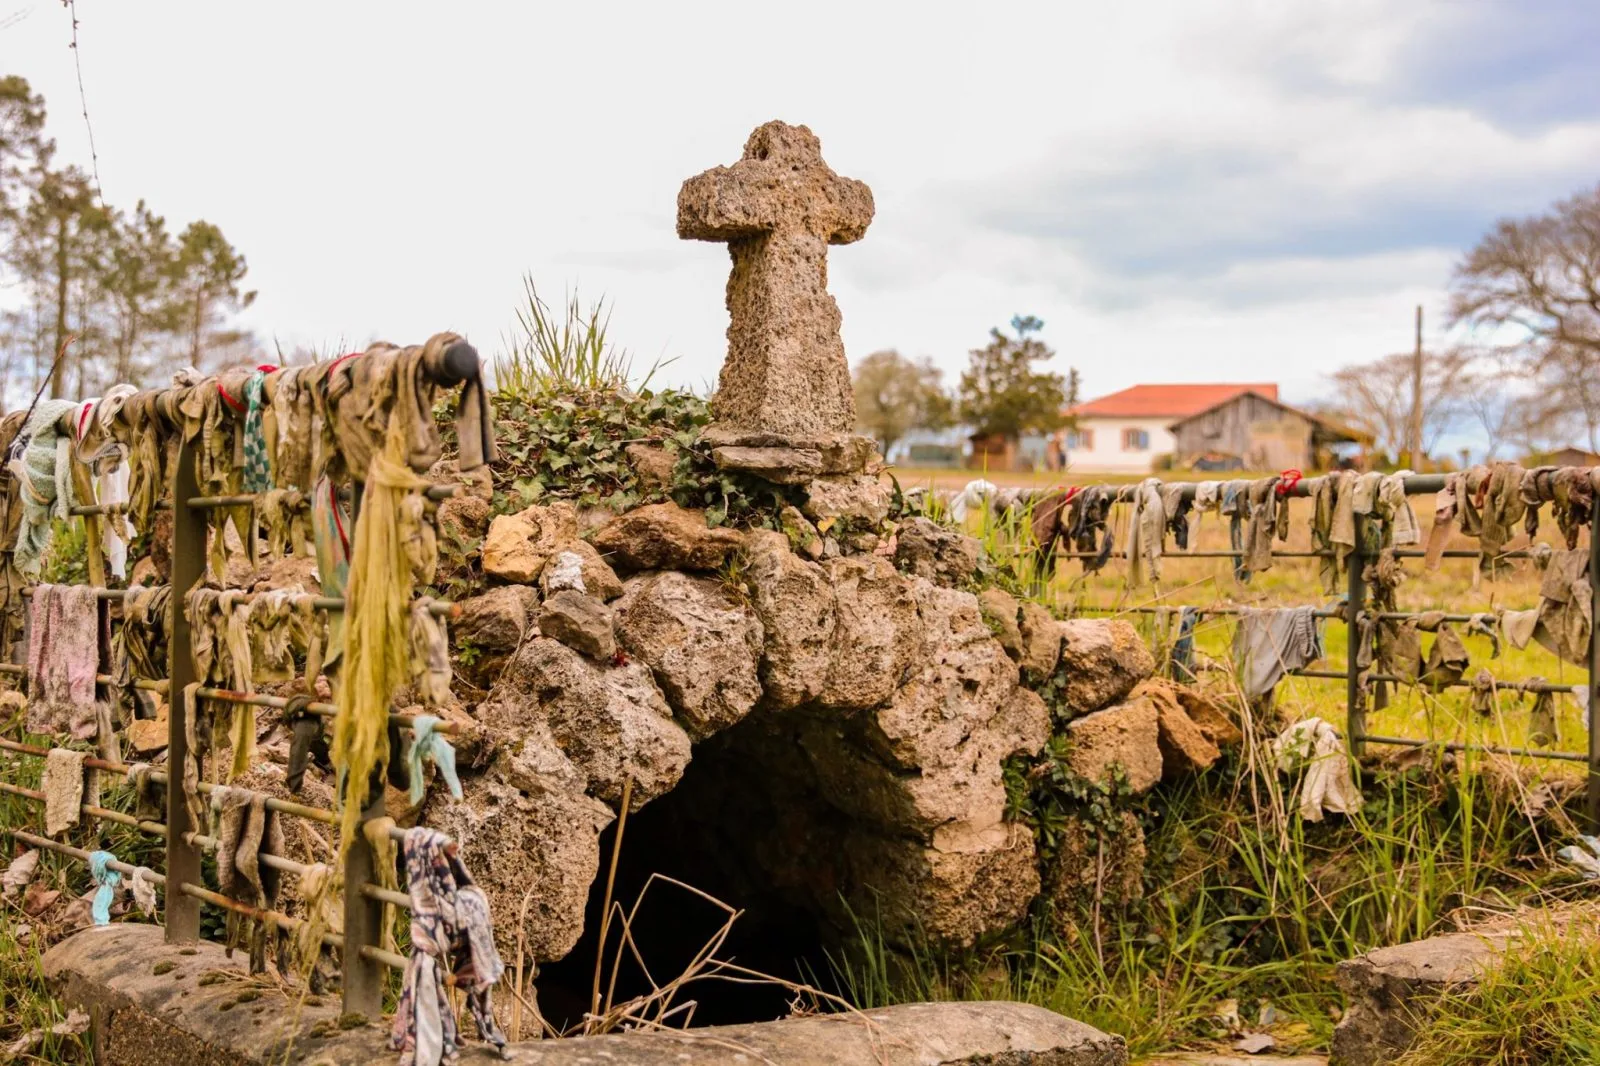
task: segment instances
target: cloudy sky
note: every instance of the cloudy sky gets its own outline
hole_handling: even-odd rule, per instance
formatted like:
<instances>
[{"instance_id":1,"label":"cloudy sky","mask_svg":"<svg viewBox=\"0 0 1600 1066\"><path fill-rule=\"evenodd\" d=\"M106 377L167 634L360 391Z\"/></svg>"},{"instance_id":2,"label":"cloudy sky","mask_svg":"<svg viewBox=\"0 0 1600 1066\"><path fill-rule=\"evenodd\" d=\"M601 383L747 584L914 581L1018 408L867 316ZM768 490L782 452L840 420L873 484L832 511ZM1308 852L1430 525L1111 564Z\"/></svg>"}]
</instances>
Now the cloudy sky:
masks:
<instances>
[{"instance_id":1,"label":"cloudy sky","mask_svg":"<svg viewBox=\"0 0 1600 1066\"><path fill-rule=\"evenodd\" d=\"M217 222L247 256L259 299L247 322L270 342L351 347L380 336L404 343L452 327L491 351L501 349L526 272L556 297L569 285L614 300L613 334L642 361L676 358L658 381L712 382L723 357L725 250L675 238L675 195L684 177L737 158L749 130L772 117L813 127L833 168L871 184L878 213L863 242L832 250L829 270L852 360L884 346L932 357L954 374L990 327L1031 312L1091 396L1141 381L1277 380L1294 399L1315 399L1328 369L1409 347L1415 303L1437 324L1452 263L1497 216L1531 212L1600 179L1600 5L1588 0L1389 2L984 3L980 5L676 3L199 3L78 0L83 77L106 199L125 206L142 197L177 226L196 216ZM45 94L64 157L88 161L65 12L55 0L0 0L0 70L25 75Z\"/></svg>"}]
</instances>

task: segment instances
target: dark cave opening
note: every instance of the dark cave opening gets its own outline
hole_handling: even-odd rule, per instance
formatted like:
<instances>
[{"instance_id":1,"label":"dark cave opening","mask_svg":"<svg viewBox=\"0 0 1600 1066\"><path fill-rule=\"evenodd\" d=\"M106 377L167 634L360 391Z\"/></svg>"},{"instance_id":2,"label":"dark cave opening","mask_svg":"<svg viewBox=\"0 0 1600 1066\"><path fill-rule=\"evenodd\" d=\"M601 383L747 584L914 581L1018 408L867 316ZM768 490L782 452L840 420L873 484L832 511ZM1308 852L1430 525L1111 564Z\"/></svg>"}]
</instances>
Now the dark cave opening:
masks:
<instances>
[{"instance_id":1,"label":"dark cave opening","mask_svg":"<svg viewBox=\"0 0 1600 1066\"><path fill-rule=\"evenodd\" d=\"M727 911L681 887L652 877L656 873L685 883L741 912L716 957L775 977L836 991L827 950L831 929L811 903L811 885L799 884L793 871L809 866L808 854L831 833L817 831L836 817L811 787L804 756L779 715L763 721L747 720L697 746L679 785L628 816L611 898L627 912L650 885L632 922L633 940L658 985L681 975L728 919ZM589 895L583 936L564 959L542 966L536 983L541 1011L557 1029L577 1024L590 1008L607 876L618 825L615 821L600 837L601 866ZM674 999L674 1006L694 999L693 1026L769 1021L788 1015L795 992L774 984L704 980L693 982ZM647 993L652 984L630 952L623 948L612 1003ZM614 905L601 982L601 997L606 996L621 939ZM668 1024L683 1025L681 1015Z\"/></svg>"}]
</instances>

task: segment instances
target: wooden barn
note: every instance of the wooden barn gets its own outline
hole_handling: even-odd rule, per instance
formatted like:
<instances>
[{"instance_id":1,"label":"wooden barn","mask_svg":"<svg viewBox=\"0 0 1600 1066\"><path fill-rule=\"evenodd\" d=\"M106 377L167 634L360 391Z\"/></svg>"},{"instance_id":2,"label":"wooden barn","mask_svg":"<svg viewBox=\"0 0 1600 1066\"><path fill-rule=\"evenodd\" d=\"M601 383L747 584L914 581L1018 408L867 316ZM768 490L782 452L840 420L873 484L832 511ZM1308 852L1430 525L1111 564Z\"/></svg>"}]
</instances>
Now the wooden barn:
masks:
<instances>
[{"instance_id":1,"label":"wooden barn","mask_svg":"<svg viewBox=\"0 0 1600 1066\"><path fill-rule=\"evenodd\" d=\"M1318 470L1332 465L1334 445L1371 443L1363 434L1287 405L1253 390L1239 393L1169 425L1175 440L1174 459L1179 468L1199 465L1212 469L1281 470L1285 469Z\"/></svg>"}]
</instances>

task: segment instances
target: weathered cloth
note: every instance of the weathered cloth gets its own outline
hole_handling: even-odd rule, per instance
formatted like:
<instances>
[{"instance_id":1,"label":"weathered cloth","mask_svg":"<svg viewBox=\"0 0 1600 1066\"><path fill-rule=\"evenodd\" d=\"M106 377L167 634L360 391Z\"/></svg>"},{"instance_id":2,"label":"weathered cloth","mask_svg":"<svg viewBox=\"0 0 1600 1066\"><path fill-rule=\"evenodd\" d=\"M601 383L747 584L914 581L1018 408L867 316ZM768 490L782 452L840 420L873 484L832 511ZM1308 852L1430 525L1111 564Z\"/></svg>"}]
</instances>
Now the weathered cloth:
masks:
<instances>
[{"instance_id":1,"label":"weathered cloth","mask_svg":"<svg viewBox=\"0 0 1600 1066\"><path fill-rule=\"evenodd\" d=\"M241 441L244 463L242 477L242 488L245 493L262 493L274 487L268 446L264 430L265 385L266 373L258 369L247 380L244 387L246 409L242 426Z\"/></svg>"},{"instance_id":2,"label":"weathered cloth","mask_svg":"<svg viewBox=\"0 0 1600 1066\"><path fill-rule=\"evenodd\" d=\"M1347 571L1349 557L1355 546L1352 490L1355 476L1351 471L1337 471L1311 480L1309 490L1312 500L1311 543L1312 549L1325 554L1319 557L1319 573L1325 591L1331 595L1340 592L1342 575Z\"/></svg>"},{"instance_id":3,"label":"weathered cloth","mask_svg":"<svg viewBox=\"0 0 1600 1066\"><path fill-rule=\"evenodd\" d=\"M85 793L84 752L57 747L51 749L47 756L40 789L45 794L45 834L53 837L78 824Z\"/></svg>"},{"instance_id":4,"label":"weathered cloth","mask_svg":"<svg viewBox=\"0 0 1600 1066\"><path fill-rule=\"evenodd\" d=\"M315 480L312 475L314 444L316 440L314 393L320 378L315 367L287 367L268 377L266 388L270 401L263 419L263 434L273 461L275 482L283 488L309 492Z\"/></svg>"},{"instance_id":5,"label":"weathered cloth","mask_svg":"<svg viewBox=\"0 0 1600 1066\"><path fill-rule=\"evenodd\" d=\"M1129 585L1136 587L1144 583L1146 567L1150 581L1160 582L1162 544L1166 521L1161 495L1161 482L1155 478L1147 478L1137 486L1133 493L1126 547Z\"/></svg>"},{"instance_id":6,"label":"weathered cloth","mask_svg":"<svg viewBox=\"0 0 1600 1066\"><path fill-rule=\"evenodd\" d=\"M1588 548L1555 552L1541 582L1538 622L1533 635L1538 642L1566 661L1579 665L1588 665L1589 634L1593 623Z\"/></svg>"},{"instance_id":7,"label":"weathered cloth","mask_svg":"<svg viewBox=\"0 0 1600 1066\"><path fill-rule=\"evenodd\" d=\"M155 875L153 871L146 867L140 866L135 869L130 880L130 890L135 902L143 916L147 918L155 918L158 908Z\"/></svg>"},{"instance_id":8,"label":"weathered cloth","mask_svg":"<svg viewBox=\"0 0 1600 1066\"><path fill-rule=\"evenodd\" d=\"M462 799L462 790L456 770L455 750L437 728L442 724L439 718L427 714L415 717L412 728L413 738L407 755L410 801L414 806L421 803L425 789L423 762L425 758L432 762L445 782L452 797L458 800Z\"/></svg>"},{"instance_id":9,"label":"weathered cloth","mask_svg":"<svg viewBox=\"0 0 1600 1066\"><path fill-rule=\"evenodd\" d=\"M383 449L391 426L402 438L402 460L417 474L425 472L440 457L441 441L432 412L437 389L426 370L448 348L462 339L454 333L438 333L421 345L401 348L385 343L374 344L358 358L337 361L326 376L326 399L343 470L357 480L364 480L374 459ZM481 425L473 431L481 440L486 428Z\"/></svg>"},{"instance_id":10,"label":"weathered cloth","mask_svg":"<svg viewBox=\"0 0 1600 1066\"><path fill-rule=\"evenodd\" d=\"M1273 741L1272 748L1280 772L1290 774L1305 770L1296 790L1296 801L1301 818L1306 821L1321 822L1324 811L1349 815L1359 811L1364 801L1353 780L1349 757L1343 740L1332 726L1320 718L1314 717L1294 723Z\"/></svg>"},{"instance_id":11,"label":"weathered cloth","mask_svg":"<svg viewBox=\"0 0 1600 1066\"><path fill-rule=\"evenodd\" d=\"M1554 693L1546 690L1533 692L1533 698L1529 713L1528 738L1530 744L1537 747L1554 747L1559 740L1554 698ZM1543 677L1530 677L1527 684L1544 684Z\"/></svg>"},{"instance_id":12,"label":"weathered cloth","mask_svg":"<svg viewBox=\"0 0 1600 1066\"><path fill-rule=\"evenodd\" d=\"M1186 683L1193 683L1196 679L1192 667L1194 651L1194 630L1199 617L1198 609L1191 605L1184 605L1179 608L1176 638L1173 645L1170 663L1170 675L1173 680Z\"/></svg>"},{"instance_id":13,"label":"weathered cloth","mask_svg":"<svg viewBox=\"0 0 1600 1066\"><path fill-rule=\"evenodd\" d=\"M115 420L128 399L138 392L132 385L120 384L109 389L104 397L83 401L73 427L78 460L89 467L94 475L95 503L109 508L126 507L129 497L128 447L117 440L114 431ZM88 518L99 524L104 534L103 550L114 577L125 578L128 542L135 533L124 514L113 512Z\"/></svg>"},{"instance_id":14,"label":"weathered cloth","mask_svg":"<svg viewBox=\"0 0 1600 1066\"><path fill-rule=\"evenodd\" d=\"M112 640L111 658L120 685L134 695L133 682L140 679L157 680L167 676L167 641L172 625L170 586L162 585L134 589L123 600L123 621Z\"/></svg>"},{"instance_id":15,"label":"weathered cloth","mask_svg":"<svg viewBox=\"0 0 1600 1066\"><path fill-rule=\"evenodd\" d=\"M105 926L110 924L110 910L121 882L121 872L111 868L110 863L117 861L114 855L101 849L89 853L88 860L91 877L97 887L91 905L91 919L94 926Z\"/></svg>"},{"instance_id":16,"label":"weathered cloth","mask_svg":"<svg viewBox=\"0 0 1600 1066\"><path fill-rule=\"evenodd\" d=\"M1180 483L1164 485L1161 491L1161 504L1166 519L1167 531L1173 535L1177 548L1181 551L1187 551L1189 547L1190 533L1190 517L1193 506L1193 497L1185 492L1186 486Z\"/></svg>"},{"instance_id":17,"label":"weathered cloth","mask_svg":"<svg viewBox=\"0 0 1600 1066\"><path fill-rule=\"evenodd\" d=\"M1419 679L1424 684L1437 691L1452 686L1461 680L1470 664L1469 656L1463 640L1449 623L1440 622Z\"/></svg>"},{"instance_id":18,"label":"weathered cloth","mask_svg":"<svg viewBox=\"0 0 1600 1066\"><path fill-rule=\"evenodd\" d=\"M1478 495L1481 502L1481 527L1479 535L1482 568L1493 573L1502 565L1500 557L1505 545L1512 538L1516 524L1524 517L1527 508L1520 495L1523 468L1515 463L1497 462L1490 467L1488 477L1480 487Z\"/></svg>"},{"instance_id":19,"label":"weathered cloth","mask_svg":"<svg viewBox=\"0 0 1600 1066\"><path fill-rule=\"evenodd\" d=\"M278 560L290 555L303 556L310 554L312 539L310 506L306 496L296 489L273 489L262 493L257 504L258 519L266 537L268 559Z\"/></svg>"},{"instance_id":20,"label":"weathered cloth","mask_svg":"<svg viewBox=\"0 0 1600 1066\"><path fill-rule=\"evenodd\" d=\"M312 495L312 525L318 574L323 596L345 598L350 568L350 535L352 524L348 513L338 499L337 490L326 476L317 482ZM338 664L344 648L345 611L334 611L329 614L328 636L323 666L331 672Z\"/></svg>"},{"instance_id":21,"label":"weathered cloth","mask_svg":"<svg viewBox=\"0 0 1600 1066\"><path fill-rule=\"evenodd\" d=\"M1287 537L1287 499L1280 500L1276 491L1281 479L1276 476L1268 476L1250 483L1247 491L1249 524L1246 538L1244 564L1244 579L1248 580L1251 575L1268 570L1273 566L1272 541L1278 529L1282 526L1283 536Z\"/></svg>"},{"instance_id":22,"label":"weathered cloth","mask_svg":"<svg viewBox=\"0 0 1600 1066\"><path fill-rule=\"evenodd\" d=\"M1237 581L1247 581L1250 573L1245 550L1245 522L1249 515L1249 482L1244 480L1232 480L1223 484L1219 509L1221 514L1229 519L1230 546L1234 554L1234 576Z\"/></svg>"},{"instance_id":23,"label":"weathered cloth","mask_svg":"<svg viewBox=\"0 0 1600 1066\"><path fill-rule=\"evenodd\" d=\"M280 856L284 853L284 838L275 812L267 808L265 794L235 788L219 787L212 792L212 807L218 812L216 861L219 890L230 898L258 909L271 909L276 903L282 878L277 870L261 861L262 854ZM267 923L258 923L230 911L227 920L227 945L229 954L242 935L248 935L251 973L264 971Z\"/></svg>"},{"instance_id":24,"label":"weathered cloth","mask_svg":"<svg viewBox=\"0 0 1600 1066\"><path fill-rule=\"evenodd\" d=\"M332 743L333 759L344 788L341 833L342 849L352 845L371 785L372 769L388 762L388 707L396 689L411 678L410 641L395 638L405 632L414 585L431 581L432 571L419 572L419 564L427 564L423 517L420 491L429 484L405 465L406 448L416 445L402 419L391 423L383 452L374 456L366 476L366 492L355 530L346 605L344 664L335 700L337 706ZM434 542L432 562L437 563L437 546Z\"/></svg>"},{"instance_id":25,"label":"weathered cloth","mask_svg":"<svg viewBox=\"0 0 1600 1066\"><path fill-rule=\"evenodd\" d=\"M35 587L30 610L28 675L30 692L28 726L31 733L47 735L69 732L77 739L87 739L97 734L96 685L102 631L101 606L91 586L42 584Z\"/></svg>"},{"instance_id":26,"label":"weathered cloth","mask_svg":"<svg viewBox=\"0 0 1600 1066\"><path fill-rule=\"evenodd\" d=\"M1270 693L1286 673L1303 668L1324 656L1322 636L1312 605L1291 608L1241 609L1233 649L1243 691L1250 699L1258 699Z\"/></svg>"},{"instance_id":27,"label":"weathered cloth","mask_svg":"<svg viewBox=\"0 0 1600 1066\"><path fill-rule=\"evenodd\" d=\"M1437 570L1442 563L1443 554L1455 530L1459 509L1459 500L1465 489L1465 475L1460 472L1448 475L1443 489L1435 495L1435 510L1433 523L1427 540L1424 567L1430 571Z\"/></svg>"},{"instance_id":28,"label":"weathered cloth","mask_svg":"<svg viewBox=\"0 0 1600 1066\"><path fill-rule=\"evenodd\" d=\"M450 686L452 677L447 626L444 617L434 615L431 609L435 602L432 598L424 596L414 600L411 607L409 635L411 651L410 658L411 682L417 696L428 706L441 706L451 702Z\"/></svg>"},{"instance_id":29,"label":"weathered cloth","mask_svg":"<svg viewBox=\"0 0 1600 1066\"><path fill-rule=\"evenodd\" d=\"M471 471L499 459L494 430L494 421L488 392L479 374L475 374L461 385L457 411L456 430L458 449L458 468L463 472Z\"/></svg>"},{"instance_id":30,"label":"weathered cloth","mask_svg":"<svg viewBox=\"0 0 1600 1066\"><path fill-rule=\"evenodd\" d=\"M1113 547L1113 537L1107 526L1110 512L1116 493L1107 485L1094 485L1086 488L1070 501L1071 521L1069 536L1074 552L1085 554L1083 565L1084 572L1096 572L1106 565Z\"/></svg>"},{"instance_id":31,"label":"weathered cloth","mask_svg":"<svg viewBox=\"0 0 1600 1066\"><path fill-rule=\"evenodd\" d=\"M998 486L984 479L979 478L968 482L959 493L952 498L949 505L948 516L956 525L962 525L972 511L987 508L990 500L999 492Z\"/></svg>"},{"instance_id":32,"label":"weathered cloth","mask_svg":"<svg viewBox=\"0 0 1600 1066\"><path fill-rule=\"evenodd\" d=\"M73 401L46 399L39 402L11 446L7 467L19 487L22 518L14 551L15 565L25 577L36 578L42 569L43 559L53 538L53 521L68 519L70 507L76 503L71 478L71 435L61 431L61 419L75 414L77 406Z\"/></svg>"},{"instance_id":33,"label":"weathered cloth","mask_svg":"<svg viewBox=\"0 0 1600 1066\"><path fill-rule=\"evenodd\" d=\"M494 1018L490 991L503 972L503 965L495 948L488 903L457 856L449 839L435 830L415 826L405 833L404 857L411 903L410 941L411 951L391 1032L390 1047L400 1052L399 1066L449 1066L459 1061L460 1039L455 1012L445 992L443 974L448 971L454 975L456 987L462 991L481 1038L499 1049L507 1043Z\"/></svg>"}]
</instances>

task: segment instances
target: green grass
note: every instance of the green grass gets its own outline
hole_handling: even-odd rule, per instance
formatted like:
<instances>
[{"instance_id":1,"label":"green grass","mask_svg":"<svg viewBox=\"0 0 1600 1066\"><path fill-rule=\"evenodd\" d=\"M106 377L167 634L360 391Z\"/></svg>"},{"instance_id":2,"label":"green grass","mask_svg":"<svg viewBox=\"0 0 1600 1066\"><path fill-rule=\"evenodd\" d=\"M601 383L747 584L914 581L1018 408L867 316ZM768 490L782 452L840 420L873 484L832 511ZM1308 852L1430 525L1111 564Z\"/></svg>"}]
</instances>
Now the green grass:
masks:
<instances>
[{"instance_id":1,"label":"green grass","mask_svg":"<svg viewBox=\"0 0 1600 1066\"><path fill-rule=\"evenodd\" d=\"M1576 1066L1600 1062L1600 938L1592 924L1577 929L1535 924L1508 949L1505 959L1475 986L1446 996L1436 1013L1430 1014L1416 1044L1396 1061L1396 1066L1433 1066L1440 1063L1472 1063L1487 1066Z\"/></svg>"},{"instance_id":2,"label":"green grass","mask_svg":"<svg viewBox=\"0 0 1600 1066\"><path fill-rule=\"evenodd\" d=\"M562 306L554 308L541 297L531 276L524 278L525 302L516 310L517 322L513 335L507 339L506 352L494 362L495 387L498 393L525 399L558 396L569 397L645 388L658 370L672 360L658 360L634 383L633 360L628 350L617 347L608 336L611 312L604 298L585 307L576 291L569 292Z\"/></svg>"}]
</instances>

